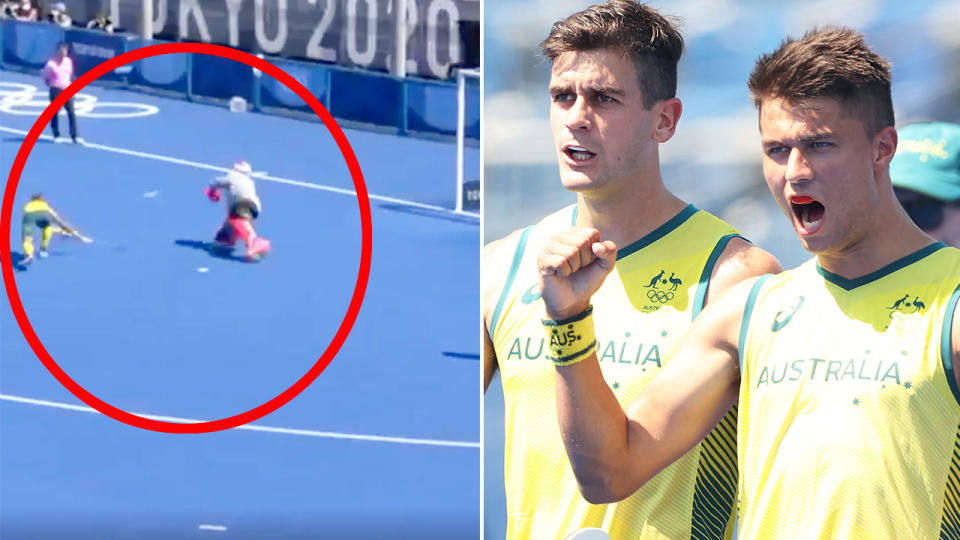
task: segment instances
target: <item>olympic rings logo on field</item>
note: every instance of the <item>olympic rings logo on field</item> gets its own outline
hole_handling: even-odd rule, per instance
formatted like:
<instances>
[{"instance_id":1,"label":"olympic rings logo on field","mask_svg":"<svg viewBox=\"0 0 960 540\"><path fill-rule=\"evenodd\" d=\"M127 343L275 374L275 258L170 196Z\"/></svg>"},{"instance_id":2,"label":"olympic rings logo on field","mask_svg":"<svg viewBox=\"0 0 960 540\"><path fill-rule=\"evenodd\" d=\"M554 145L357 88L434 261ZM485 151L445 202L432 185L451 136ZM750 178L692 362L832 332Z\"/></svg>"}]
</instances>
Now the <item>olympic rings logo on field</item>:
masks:
<instances>
[{"instance_id":1,"label":"olympic rings logo on field","mask_svg":"<svg viewBox=\"0 0 960 540\"><path fill-rule=\"evenodd\" d=\"M664 304L672 300L675 296L673 292L650 289L647 293L648 299Z\"/></svg>"},{"instance_id":2,"label":"olympic rings logo on field","mask_svg":"<svg viewBox=\"0 0 960 540\"><path fill-rule=\"evenodd\" d=\"M40 115L49 104L48 93L28 84L5 82L0 82L0 112L17 115L31 116L35 117ZM91 118L133 118L153 115L159 112L158 107L146 104L127 102L100 102L97 97L83 93L78 93L73 97L75 114L79 116ZM59 114L64 115L67 111L60 109Z\"/></svg>"}]
</instances>

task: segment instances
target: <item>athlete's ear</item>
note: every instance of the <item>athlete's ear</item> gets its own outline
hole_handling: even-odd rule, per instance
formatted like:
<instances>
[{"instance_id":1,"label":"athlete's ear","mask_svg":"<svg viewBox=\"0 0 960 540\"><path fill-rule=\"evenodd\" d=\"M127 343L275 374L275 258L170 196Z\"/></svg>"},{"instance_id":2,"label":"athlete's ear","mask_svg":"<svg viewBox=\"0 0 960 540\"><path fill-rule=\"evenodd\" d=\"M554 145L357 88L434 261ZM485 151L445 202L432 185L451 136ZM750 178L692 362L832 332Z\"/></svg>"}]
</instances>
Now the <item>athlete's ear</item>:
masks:
<instances>
[{"instance_id":1,"label":"athlete's ear","mask_svg":"<svg viewBox=\"0 0 960 540\"><path fill-rule=\"evenodd\" d=\"M896 131L893 127L887 126L875 135L872 142L873 152L873 162L875 171L886 170L896 151L898 140L898 136Z\"/></svg>"},{"instance_id":2,"label":"athlete's ear","mask_svg":"<svg viewBox=\"0 0 960 540\"><path fill-rule=\"evenodd\" d=\"M654 114L654 128L652 138L659 143L665 143L672 137L675 131L682 112L682 104L679 98L675 97L660 101L653 105L652 110Z\"/></svg>"}]
</instances>

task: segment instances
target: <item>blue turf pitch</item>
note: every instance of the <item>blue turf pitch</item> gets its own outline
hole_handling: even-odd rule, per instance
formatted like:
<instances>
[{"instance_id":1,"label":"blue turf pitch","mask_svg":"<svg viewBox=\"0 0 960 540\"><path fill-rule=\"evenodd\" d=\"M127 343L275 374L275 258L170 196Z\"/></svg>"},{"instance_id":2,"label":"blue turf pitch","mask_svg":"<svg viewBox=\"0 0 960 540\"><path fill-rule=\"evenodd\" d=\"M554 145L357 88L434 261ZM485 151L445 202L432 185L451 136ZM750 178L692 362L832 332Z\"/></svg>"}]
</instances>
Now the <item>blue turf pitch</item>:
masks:
<instances>
[{"instance_id":1,"label":"blue turf pitch","mask_svg":"<svg viewBox=\"0 0 960 540\"><path fill-rule=\"evenodd\" d=\"M333 363L301 396L257 424L303 430L309 434L239 431L202 435L170 435L141 431L98 414L15 401L19 398L84 405L56 382L28 347L8 306L0 317L0 536L46 538L70 532L70 537L366 538L476 538L479 533L479 227L476 221L382 199L373 200L373 259L367 296L350 337ZM103 101L151 103L161 112L138 119L80 118L81 135L94 144L189 161L184 164L104 149L38 142L27 163L17 191L10 242L19 253L19 211L31 192L42 191L61 215L96 241L91 245L56 237L49 257L14 275L32 325L50 353L72 378L103 400L132 412L205 420L236 414L272 398L302 376L328 345L344 315L356 280L360 254L360 222L355 196L270 181L257 182L264 209L256 229L273 243L273 253L258 265L212 255L198 246L210 240L225 211L205 198L202 189L216 173L201 165L224 167L243 157L271 176L352 191L349 173L330 135L321 124L254 114L234 114L223 108L94 87L83 90ZM455 145L347 129L371 195L449 206L454 194ZM0 113L0 157L5 175L33 117ZM2 71L3 81L41 85L38 78ZM321 433L413 439L377 441L335 437Z\"/></svg>"}]
</instances>

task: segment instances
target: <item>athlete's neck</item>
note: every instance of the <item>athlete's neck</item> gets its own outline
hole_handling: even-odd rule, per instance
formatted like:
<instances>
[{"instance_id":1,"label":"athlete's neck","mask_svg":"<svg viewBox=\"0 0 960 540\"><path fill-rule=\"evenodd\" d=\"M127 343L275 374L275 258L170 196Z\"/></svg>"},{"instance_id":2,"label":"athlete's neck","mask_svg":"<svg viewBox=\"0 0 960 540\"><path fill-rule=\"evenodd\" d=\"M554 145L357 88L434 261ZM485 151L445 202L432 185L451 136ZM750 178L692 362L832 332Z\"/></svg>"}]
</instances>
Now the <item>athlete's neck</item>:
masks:
<instances>
[{"instance_id":1,"label":"athlete's neck","mask_svg":"<svg viewBox=\"0 0 960 540\"><path fill-rule=\"evenodd\" d=\"M666 189L661 179L657 177L649 180L638 178L627 188L614 193L608 192L600 196L593 193L578 193L578 202L577 225L583 227L592 227L599 231L602 239L612 241L621 248L643 237L668 221L684 209L688 204Z\"/></svg>"},{"instance_id":2,"label":"athlete's neck","mask_svg":"<svg viewBox=\"0 0 960 540\"><path fill-rule=\"evenodd\" d=\"M935 242L935 241L915 226L902 207L898 204L889 208L878 209L875 215L876 225L869 228L867 233L863 237L839 250L817 254L819 265L825 270L849 279L855 279L867 275L880 269Z\"/></svg>"}]
</instances>

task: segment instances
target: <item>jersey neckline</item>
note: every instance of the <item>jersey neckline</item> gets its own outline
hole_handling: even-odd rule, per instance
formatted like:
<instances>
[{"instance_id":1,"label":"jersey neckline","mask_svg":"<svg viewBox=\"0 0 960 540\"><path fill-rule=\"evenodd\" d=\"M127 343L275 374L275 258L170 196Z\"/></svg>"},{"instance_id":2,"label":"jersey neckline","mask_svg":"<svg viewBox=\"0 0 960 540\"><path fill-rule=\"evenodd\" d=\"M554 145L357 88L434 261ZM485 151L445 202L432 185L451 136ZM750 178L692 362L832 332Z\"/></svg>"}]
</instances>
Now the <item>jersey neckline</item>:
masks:
<instances>
[{"instance_id":1,"label":"jersey neckline","mask_svg":"<svg viewBox=\"0 0 960 540\"><path fill-rule=\"evenodd\" d=\"M617 259L618 261L655 242L670 233L681 225L692 216L700 210L690 202L687 206L676 215L640 239L618 250ZM573 206L571 225L575 226L578 213L578 203Z\"/></svg>"},{"instance_id":2,"label":"jersey neckline","mask_svg":"<svg viewBox=\"0 0 960 540\"><path fill-rule=\"evenodd\" d=\"M619 250L617 256L618 261L650 245L675 230L692 216L699 211L693 204L688 204L685 208L672 218L643 237Z\"/></svg>"},{"instance_id":3,"label":"jersey neckline","mask_svg":"<svg viewBox=\"0 0 960 540\"><path fill-rule=\"evenodd\" d=\"M821 267L818 260L816 264L816 270L824 279L833 284L848 291L867 284L871 283L914 263L943 248L948 247L942 242L935 242L886 265L878 270L857 278L850 279L831 272Z\"/></svg>"}]
</instances>

